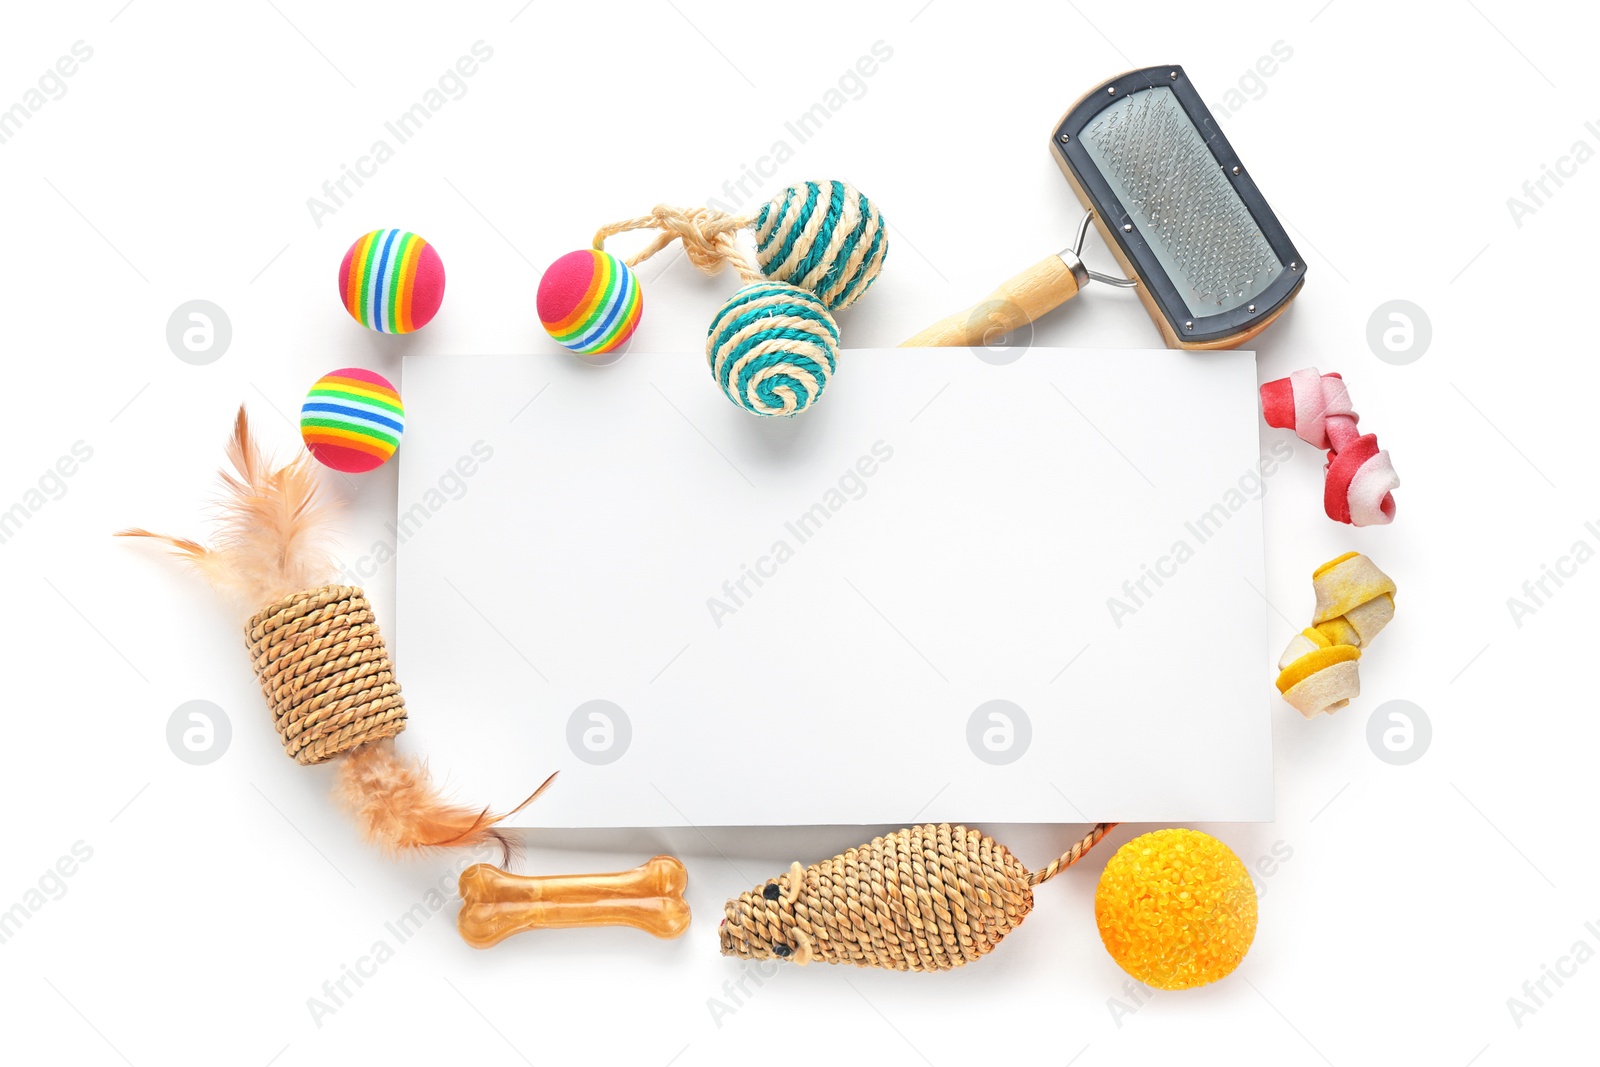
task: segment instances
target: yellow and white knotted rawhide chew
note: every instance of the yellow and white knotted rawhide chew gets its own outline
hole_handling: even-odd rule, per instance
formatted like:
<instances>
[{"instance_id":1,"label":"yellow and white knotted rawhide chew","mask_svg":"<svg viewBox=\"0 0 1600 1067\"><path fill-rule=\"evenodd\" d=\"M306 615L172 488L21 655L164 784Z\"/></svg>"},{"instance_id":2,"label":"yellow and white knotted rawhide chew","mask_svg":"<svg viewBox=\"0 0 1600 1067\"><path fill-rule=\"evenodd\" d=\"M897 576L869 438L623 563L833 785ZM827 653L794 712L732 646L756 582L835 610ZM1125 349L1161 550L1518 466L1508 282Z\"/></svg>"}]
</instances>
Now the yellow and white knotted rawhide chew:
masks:
<instances>
[{"instance_id":1,"label":"yellow and white knotted rawhide chew","mask_svg":"<svg viewBox=\"0 0 1600 1067\"><path fill-rule=\"evenodd\" d=\"M1358 662L1362 652L1394 616L1395 583L1364 555L1352 551L1321 565L1312 574L1317 606L1312 625L1293 638L1280 659L1276 686L1287 701L1309 719L1341 708L1360 693Z\"/></svg>"}]
</instances>

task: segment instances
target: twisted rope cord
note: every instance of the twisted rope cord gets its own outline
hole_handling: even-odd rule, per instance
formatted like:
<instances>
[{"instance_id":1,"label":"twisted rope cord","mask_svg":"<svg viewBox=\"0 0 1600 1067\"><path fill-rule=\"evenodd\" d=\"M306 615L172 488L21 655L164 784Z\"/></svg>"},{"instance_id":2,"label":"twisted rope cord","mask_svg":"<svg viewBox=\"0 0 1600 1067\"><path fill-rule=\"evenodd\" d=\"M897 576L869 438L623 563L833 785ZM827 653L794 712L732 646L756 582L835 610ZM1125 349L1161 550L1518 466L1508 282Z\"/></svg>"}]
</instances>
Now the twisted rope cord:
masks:
<instances>
[{"instance_id":1,"label":"twisted rope cord","mask_svg":"<svg viewBox=\"0 0 1600 1067\"><path fill-rule=\"evenodd\" d=\"M1040 870L1029 874L1029 886L1036 886L1045 882L1054 877L1063 870L1077 862L1115 827L1117 823L1099 823L1094 826L1088 834L1077 842L1065 853Z\"/></svg>"},{"instance_id":2,"label":"twisted rope cord","mask_svg":"<svg viewBox=\"0 0 1600 1067\"><path fill-rule=\"evenodd\" d=\"M661 231L643 249L623 261L627 266L634 267L666 248L674 241L681 242L688 260L704 273L715 274L725 263L731 265L745 283L762 280L762 272L737 245L735 233L753 224L753 217L731 215L709 207L678 208L663 204L655 206L650 214L608 224L597 231L593 241L594 248L603 252L606 239L621 233L644 229Z\"/></svg>"},{"instance_id":3,"label":"twisted rope cord","mask_svg":"<svg viewBox=\"0 0 1600 1067\"><path fill-rule=\"evenodd\" d=\"M358 746L397 735L405 728L406 710L381 634L362 589L330 585L292 594L264 608L246 622L246 635L253 665L286 752L301 764L321 763Z\"/></svg>"}]
</instances>

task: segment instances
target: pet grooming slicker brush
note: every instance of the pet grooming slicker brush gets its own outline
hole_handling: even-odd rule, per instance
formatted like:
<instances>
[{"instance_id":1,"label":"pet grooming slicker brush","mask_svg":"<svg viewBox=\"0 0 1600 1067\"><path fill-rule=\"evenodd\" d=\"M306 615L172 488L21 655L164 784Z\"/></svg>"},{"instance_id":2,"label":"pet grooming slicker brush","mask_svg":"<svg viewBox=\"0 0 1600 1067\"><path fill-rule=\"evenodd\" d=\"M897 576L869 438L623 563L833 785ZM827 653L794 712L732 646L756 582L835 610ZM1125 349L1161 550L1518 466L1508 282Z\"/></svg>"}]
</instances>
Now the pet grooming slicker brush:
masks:
<instances>
[{"instance_id":1,"label":"pet grooming slicker brush","mask_svg":"<svg viewBox=\"0 0 1600 1067\"><path fill-rule=\"evenodd\" d=\"M1091 280L1134 289L1169 347L1187 349L1232 348L1250 340L1282 313L1304 283L1305 263L1180 66L1159 66L1124 74L1091 90L1068 111L1052 133L1052 153L1087 213L1071 246L1002 284L987 300L934 324L906 342L906 346L943 345L980 346L1026 325L1073 297ZM1084 234L1091 219L1128 278L1116 278L1088 270L1082 260Z\"/></svg>"}]
</instances>

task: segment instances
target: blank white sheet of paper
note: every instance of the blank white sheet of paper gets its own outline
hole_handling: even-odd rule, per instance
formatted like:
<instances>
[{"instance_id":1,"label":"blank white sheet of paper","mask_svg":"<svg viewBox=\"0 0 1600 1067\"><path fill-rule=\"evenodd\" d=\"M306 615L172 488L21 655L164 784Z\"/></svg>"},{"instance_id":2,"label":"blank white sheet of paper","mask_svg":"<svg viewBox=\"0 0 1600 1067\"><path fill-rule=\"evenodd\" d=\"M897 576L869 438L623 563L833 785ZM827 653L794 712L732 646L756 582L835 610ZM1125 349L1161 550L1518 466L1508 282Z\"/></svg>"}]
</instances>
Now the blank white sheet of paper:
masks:
<instances>
[{"instance_id":1,"label":"blank white sheet of paper","mask_svg":"<svg viewBox=\"0 0 1600 1067\"><path fill-rule=\"evenodd\" d=\"M408 356L401 385L408 413L399 491L396 660L412 717L402 745L424 754L463 796L514 803L557 768L557 785L510 823L545 827L1139 821L1261 821L1273 818L1268 654L1266 645L1255 362L1252 353L1030 349L1008 364L955 348L845 351L825 397L798 418L757 419L721 395L699 354L635 352L604 368L554 355Z\"/></svg>"}]
</instances>

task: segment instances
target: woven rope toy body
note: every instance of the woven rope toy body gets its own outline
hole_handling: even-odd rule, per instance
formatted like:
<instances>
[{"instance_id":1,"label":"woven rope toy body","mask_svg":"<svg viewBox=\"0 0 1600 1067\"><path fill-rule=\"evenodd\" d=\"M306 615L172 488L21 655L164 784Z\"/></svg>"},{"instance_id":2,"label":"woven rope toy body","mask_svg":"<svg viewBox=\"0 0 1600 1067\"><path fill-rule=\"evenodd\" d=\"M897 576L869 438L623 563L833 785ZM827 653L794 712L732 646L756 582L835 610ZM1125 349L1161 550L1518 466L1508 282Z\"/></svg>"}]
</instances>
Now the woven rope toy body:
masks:
<instances>
[{"instance_id":1,"label":"woven rope toy body","mask_svg":"<svg viewBox=\"0 0 1600 1067\"><path fill-rule=\"evenodd\" d=\"M1380 525L1390 523L1396 514L1392 490L1401 484L1387 452L1379 449L1375 434L1361 435L1346 385L1338 373L1321 374L1314 368L1306 368L1260 387L1264 417L1271 427L1289 429L1317 448L1327 450L1324 507L1329 518L1357 526Z\"/></svg>"},{"instance_id":2,"label":"woven rope toy body","mask_svg":"<svg viewBox=\"0 0 1600 1067\"><path fill-rule=\"evenodd\" d=\"M175 551L250 614L244 628L251 661L286 753L303 765L338 760L336 794L357 819L367 838L390 852L433 846L468 846L491 839L509 856L509 841L494 827L504 816L448 802L434 786L423 764L397 752L391 740L406 728L406 707L373 613L361 589L328 582L337 570L324 542L330 516L318 492L313 460L304 450L285 466L273 467L251 435L243 407L226 451L234 470L225 470L217 535L212 546L132 528L121 535L156 539Z\"/></svg>"},{"instance_id":3,"label":"woven rope toy body","mask_svg":"<svg viewBox=\"0 0 1600 1067\"><path fill-rule=\"evenodd\" d=\"M1029 872L1007 848L977 830L946 824L927 824L899 830L807 868L793 863L789 872L727 902L719 934L722 954L747 959L789 959L802 965L817 961L904 971L950 970L988 954L1033 908L1033 889L1080 859L1116 824L1101 823L1041 871Z\"/></svg>"},{"instance_id":4,"label":"woven rope toy body","mask_svg":"<svg viewBox=\"0 0 1600 1067\"><path fill-rule=\"evenodd\" d=\"M887 226L876 206L846 182L826 181L793 185L750 216L732 215L709 207L679 208L659 204L649 214L605 225L595 235L592 249L562 257L545 276L540 288L540 317L553 337L580 352L612 351L621 342L611 322L637 321L636 306L625 302L635 267L676 242L692 265L710 275L728 265L744 284L715 317L707 333L706 356L715 380L728 398L745 410L761 416L795 415L820 398L837 368L839 331L831 313L856 302L879 276L888 250ZM625 260L604 251L607 239L639 229L658 231L649 243ZM737 234L750 229L755 247L753 259L740 247ZM610 348L583 348L595 338L603 338ZM613 286L605 280L613 275L624 280Z\"/></svg>"},{"instance_id":5,"label":"woven rope toy body","mask_svg":"<svg viewBox=\"0 0 1600 1067\"><path fill-rule=\"evenodd\" d=\"M1340 709L1361 693L1358 664L1362 652L1394 616L1396 584L1365 556L1351 551L1320 566L1312 573L1316 607L1312 625L1293 638L1280 659L1276 686L1286 701L1308 719Z\"/></svg>"},{"instance_id":6,"label":"woven rope toy body","mask_svg":"<svg viewBox=\"0 0 1600 1067\"><path fill-rule=\"evenodd\" d=\"M367 743L394 737L406 728L406 708L381 635L362 589L330 585L286 596L253 615L244 626L252 663L286 753L302 764L319 764Z\"/></svg>"}]
</instances>

